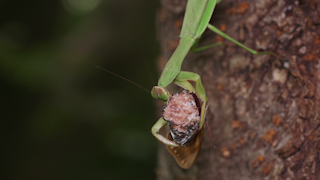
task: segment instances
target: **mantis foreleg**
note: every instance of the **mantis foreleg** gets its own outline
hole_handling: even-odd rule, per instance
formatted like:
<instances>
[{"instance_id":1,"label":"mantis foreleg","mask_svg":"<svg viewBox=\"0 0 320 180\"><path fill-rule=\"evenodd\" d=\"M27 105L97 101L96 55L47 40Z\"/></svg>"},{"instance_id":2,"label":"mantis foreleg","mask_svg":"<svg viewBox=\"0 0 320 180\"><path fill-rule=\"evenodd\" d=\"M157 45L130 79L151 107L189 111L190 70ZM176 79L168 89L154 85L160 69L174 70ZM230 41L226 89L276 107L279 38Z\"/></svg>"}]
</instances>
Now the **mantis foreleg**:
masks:
<instances>
[{"instance_id":1,"label":"mantis foreleg","mask_svg":"<svg viewBox=\"0 0 320 180\"><path fill-rule=\"evenodd\" d=\"M179 146L178 145L178 144L173 141L171 141L166 138L160 134L159 133L160 129L168 123L161 117L153 126L151 130L152 134L160 141L165 144L175 147Z\"/></svg>"}]
</instances>

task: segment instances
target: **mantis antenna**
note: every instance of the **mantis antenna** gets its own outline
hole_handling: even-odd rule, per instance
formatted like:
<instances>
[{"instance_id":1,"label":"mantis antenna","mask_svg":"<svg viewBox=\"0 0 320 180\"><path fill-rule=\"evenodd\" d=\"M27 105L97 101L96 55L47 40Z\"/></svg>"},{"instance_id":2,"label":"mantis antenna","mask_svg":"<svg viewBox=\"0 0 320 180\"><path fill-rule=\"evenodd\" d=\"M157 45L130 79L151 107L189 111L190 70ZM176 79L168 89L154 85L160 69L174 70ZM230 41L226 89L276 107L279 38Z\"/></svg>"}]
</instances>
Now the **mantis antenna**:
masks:
<instances>
[{"instance_id":1,"label":"mantis antenna","mask_svg":"<svg viewBox=\"0 0 320 180\"><path fill-rule=\"evenodd\" d=\"M134 85L135 85L140 88L149 93L147 94L150 94L150 91L138 84L130 80L119 75L108 70L101 67L90 62L89 62L90 64L99 69L106 72L111 74L128 82Z\"/></svg>"}]
</instances>

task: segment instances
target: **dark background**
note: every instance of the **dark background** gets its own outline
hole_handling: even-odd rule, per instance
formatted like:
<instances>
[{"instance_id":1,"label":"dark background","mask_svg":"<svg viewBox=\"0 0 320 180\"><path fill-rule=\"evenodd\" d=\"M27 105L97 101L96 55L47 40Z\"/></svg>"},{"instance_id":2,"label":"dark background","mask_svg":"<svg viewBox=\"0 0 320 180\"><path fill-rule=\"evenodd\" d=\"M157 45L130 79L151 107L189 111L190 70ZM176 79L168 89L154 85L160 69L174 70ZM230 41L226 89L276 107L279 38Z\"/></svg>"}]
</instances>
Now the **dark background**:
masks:
<instances>
[{"instance_id":1,"label":"dark background","mask_svg":"<svg viewBox=\"0 0 320 180\"><path fill-rule=\"evenodd\" d=\"M112 0L31 0L23 0L18 1L6 0L0 2L0 50L1 120L0 128L1 138L1 168L0 179L155 179L156 147L157 141L149 131L158 118L155 114L154 101L148 93L141 89L95 67L97 65L127 78L150 90L153 87L145 60L148 62L153 79L158 79L155 70L155 60L158 53L155 32L155 17L158 1L150 0L124 0L120 1Z\"/></svg>"}]
</instances>

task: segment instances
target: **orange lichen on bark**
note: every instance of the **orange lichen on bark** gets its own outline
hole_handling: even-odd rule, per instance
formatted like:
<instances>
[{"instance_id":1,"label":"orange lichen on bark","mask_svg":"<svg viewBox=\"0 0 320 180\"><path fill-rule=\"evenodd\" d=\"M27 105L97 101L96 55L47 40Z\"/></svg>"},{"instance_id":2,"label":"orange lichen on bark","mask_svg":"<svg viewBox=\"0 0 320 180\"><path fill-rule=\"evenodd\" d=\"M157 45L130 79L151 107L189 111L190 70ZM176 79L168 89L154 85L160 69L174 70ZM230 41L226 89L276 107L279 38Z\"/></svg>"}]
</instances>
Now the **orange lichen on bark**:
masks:
<instances>
[{"instance_id":1,"label":"orange lichen on bark","mask_svg":"<svg viewBox=\"0 0 320 180\"><path fill-rule=\"evenodd\" d=\"M277 37L281 36L282 33L281 30L279 30L277 25L273 25L273 29L277 30L276 31L276 33Z\"/></svg>"},{"instance_id":2,"label":"orange lichen on bark","mask_svg":"<svg viewBox=\"0 0 320 180\"><path fill-rule=\"evenodd\" d=\"M271 27L273 27L273 29L277 30L278 28L276 24L275 24Z\"/></svg>"},{"instance_id":3,"label":"orange lichen on bark","mask_svg":"<svg viewBox=\"0 0 320 180\"><path fill-rule=\"evenodd\" d=\"M221 91L222 89L223 91L223 85L220 83L218 83L217 88L217 90Z\"/></svg>"},{"instance_id":4,"label":"orange lichen on bark","mask_svg":"<svg viewBox=\"0 0 320 180\"><path fill-rule=\"evenodd\" d=\"M263 174L265 175L269 174L270 170L271 172L272 165L273 164L269 163L263 167L262 170Z\"/></svg>"},{"instance_id":5,"label":"orange lichen on bark","mask_svg":"<svg viewBox=\"0 0 320 180\"><path fill-rule=\"evenodd\" d=\"M258 154L257 159L259 162L263 162L264 160L264 156L260 155L259 156Z\"/></svg>"},{"instance_id":6,"label":"orange lichen on bark","mask_svg":"<svg viewBox=\"0 0 320 180\"><path fill-rule=\"evenodd\" d=\"M277 36L278 38L281 34L281 31L279 30L276 31Z\"/></svg>"},{"instance_id":7,"label":"orange lichen on bark","mask_svg":"<svg viewBox=\"0 0 320 180\"><path fill-rule=\"evenodd\" d=\"M231 152L230 151L227 147L223 147L221 150L222 154L223 157L228 158L231 156Z\"/></svg>"},{"instance_id":8,"label":"orange lichen on bark","mask_svg":"<svg viewBox=\"0 0 320 180\"><path fill-rule=\"evenodd\" d=\"M240 14L244 14L249 8L249 4L245 2L239 4L238 4L237 8L238 6L237 13Z\"/></svg>"},{"instance_id":9,"label":"orange lichen on bark","mask_svg":"<svg viewBox=\"0 0 320 180\"><path fill-rule=\"evenodd\" d=\"M303 58L307 61L312 61L314 57L314 55L312 54L308 54Z\"/></svg>"},{"instance_id":10,"label":"orange lichen on bark","mask_svg":"<svg viewBox=\"0 0 320 180\"><path fill-rule=\"evenodd\" d=\"M314 41L314 43L315 45L319 45L320 43L319 35L318 37L317 35Z\"/></svg>"},{"instance_id":11,"label":"orange lichen on bark","mask_svg":"<svg viewBox=\"0 0 320 180\"><path fill-rule=\"evenodd\" d=\"M242 14L246 13L246 12L249 8L249 4L245 2L241 3L239 3L236 7L232 7L227 9L226 12L228 15L233 14Z\"/></svg>"},{"instance_id":12,"label":"orange lichen on bark","mask_svg":"<svg viewBox=\"0 0 320 180\"><path fill-rule=\"evenodd\" d=\"M222 25L221 23L218 29L223 32L227 31L226 30L226 25L222 23ZM224 38L220 36L217 36L216 41L219 42L223 42Z\"/></svg>"},{"instance_id":13,"label":"orange lichen on bark","mask_svg":"<svg viewBox=\"0 0 320 180\"><path fill-rule=\"evenodd\" d=\"M266 142L272 143L276 135L276 131L272 129L268 130L267 132L264 136L265 141L268 141Z\"/></svg>"},{"instance_id":14,"label":"orange lichen on bark","mask_svg":"<svg viewBox=\"0 0 320 180\"><path fill-rule=\"evenodd\" d=\"M226 24L222 23L221 25L220 23L219 29L220 31L225 32L226 30Z\"/></svg>"},{"instance_id":15,"label":"orange lichen on bark","mask_svg":"<svg viewBox=\"0 0 320 180\"><path fill-rule=\"evenodd\" d=\"M224 38L223 40L223 37L219 36L217 36L216 40L219 44L219 42L223 42Z\"/></svg>"},{"instance_id":16,"label":"orange lichen on bark","mask_svg":"<svg viewBox=\"0 0 320 180\"><path fill-rule=\"evenodd\" d=\"M279 115L274 115L272 121L275 125L280 126L282 122L282 117Z\"/></svg>"},{"instance_id":17,"label":"orange lichen on bark","mask_svg":"<svg viewBox=\"0 0 320 180\"><path fill-rule=\"evenodd\" d=\"M232 128L235 129L240 128L244 126L244 123L241 122L237 120L233 120L232 123Z\"/></svg>"},{"instance_id":18,"label":"orange lichen on bark","mask_svg":"<svg viewBox=\"0 0 320 180\"><path fill-rule=\"evenodd\" d=\"M308 135L308 139L311 140L314 138L314 134L317 132L317 128L315 129L311 132L312 133Z\"/></svg>"},{"instance_id":19,"label":"orange lichen on bark","mask_svg":"<svg viewBox=\"0 0 320 180\"><path fill-rule=\"evenodd\" d=\"M255 158L257 159L255 159L251 162L251 166L254 168L256 168L260 165L261 165L264 160L264 157L261 155L259 155Z\"/></svg>"},{"instance_id":20,"label":"orange lichen on bark","mask_svg":"<svg viewBox=\"0 0 320 180\"><path fill-rule=\"evenodd\" d=\"M312 21L311 23L310 17L307 17L307 23L308 27L311 27L312 25Z\"/></svg>"}]
</instances>

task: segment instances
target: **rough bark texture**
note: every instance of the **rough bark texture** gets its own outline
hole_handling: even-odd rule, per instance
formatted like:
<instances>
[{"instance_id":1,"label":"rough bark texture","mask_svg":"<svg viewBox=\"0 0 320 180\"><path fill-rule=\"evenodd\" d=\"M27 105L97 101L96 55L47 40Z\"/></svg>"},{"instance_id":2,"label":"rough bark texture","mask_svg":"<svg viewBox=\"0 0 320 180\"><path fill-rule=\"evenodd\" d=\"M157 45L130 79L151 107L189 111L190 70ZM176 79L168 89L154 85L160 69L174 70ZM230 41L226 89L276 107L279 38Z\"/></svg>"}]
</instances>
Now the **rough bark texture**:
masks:
<instances>
[{"instance_id":1,"label":"rough bark texture","mask_svg":"<svg viewBox=\"0 0 320 180\"><path fill-rule=\"evenodd\" d=\"M217 27L224 29L227 34L254 49L274 52L282 58L277 58L267 55L253 55L233 44L224 40L224 45L206 50L199 53L189 53L181 69L198 73L201 77L210 103L207 113L207 117L217 148L216 152L212 147L208 133L205 129L200 154L194 165L188 170L181 169L167 151L164 145L160 145L157 174L159 180L182 179L269 179L320 179L320 123L319 116L320 84L320 58L320 2L315 0L286 1L282 0L256 0L252 1L232 0L223 0L216 8L211 23ZM159 62L160 71L175 49L179 41L179 33L183 19L186 0L161 0L161 8L158 15L158 35L161 46L162 54ZM210 44L220 39L216 34L207 30L202 37L200 45Z\"/></svg>"}]
</instances>

